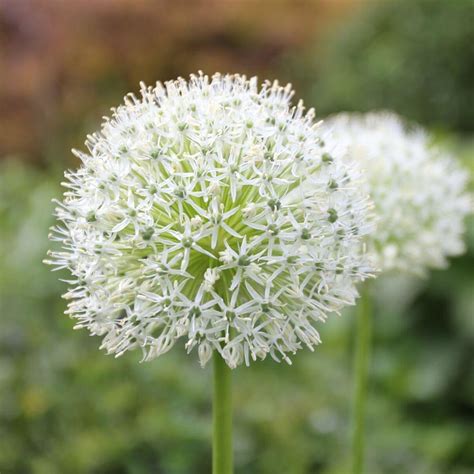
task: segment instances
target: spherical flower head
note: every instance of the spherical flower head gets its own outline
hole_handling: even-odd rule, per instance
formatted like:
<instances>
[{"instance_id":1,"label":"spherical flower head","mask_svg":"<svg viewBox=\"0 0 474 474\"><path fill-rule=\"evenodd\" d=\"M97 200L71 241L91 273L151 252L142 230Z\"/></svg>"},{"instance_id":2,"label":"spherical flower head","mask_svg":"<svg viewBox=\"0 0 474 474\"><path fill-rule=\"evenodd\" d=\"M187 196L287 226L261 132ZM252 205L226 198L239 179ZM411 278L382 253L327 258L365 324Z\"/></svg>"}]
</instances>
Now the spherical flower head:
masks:
<instances>
[{"instance_id":1,"label":"spherical flower head","mask_svg":"<svg viewBox=\"0 0 474 474\"><path fill-rule=\"evenodd\" d=\"M371 239L371 248L376 258L376 265L385 271L395 270L423 275L430 268L440 268L446 265L448 256L460 254L464 248L463 238L464 218L472 209L471 198L466 191L468 176L459 166L453 158L444 154L433 146L429 136L419 127L410 127L394 114L387 112L374 112L366 114L340 114L325 121L323 128L326 141L333 143L337 148L336 154L344 156L346 160L356 162L362 170L366 180L366 188L374 202L378 228Z\"/></svg>"},{"instance_id":2,"label":"spherical flower head","mask_svg":"<svg viewBox=\"0 0 474 474\"><path fill-rule=\"evenodd\" d=\"M306 114L302 104L291 106L292 88L266 82L260 88L255 77L249 80L244 76L215 74L212 78L201 74L141 89L141 98L130 95L103 124L101 131L87 138L88 153L75 152L83 163L77 171L67 173L66 192L56 211L60 222L51 235L63 245L61 250L52 252L49 262L72 273L74 279L66 297L69 301L68 313L93 334L103 336L103 348L117 356L138 347L148 361L168 351L182 337L189 352L196 346L202 366L217 350L231 368L270 355L276 360L285 359L304 345L313 348L320 340L314 325L329 313L354 302L357 293L354 285L372 271L362 247L364 236L373 229L369 200L362 192L351 168L334 160L320 138L312 109Z\"/></svg>"}]
</instances>

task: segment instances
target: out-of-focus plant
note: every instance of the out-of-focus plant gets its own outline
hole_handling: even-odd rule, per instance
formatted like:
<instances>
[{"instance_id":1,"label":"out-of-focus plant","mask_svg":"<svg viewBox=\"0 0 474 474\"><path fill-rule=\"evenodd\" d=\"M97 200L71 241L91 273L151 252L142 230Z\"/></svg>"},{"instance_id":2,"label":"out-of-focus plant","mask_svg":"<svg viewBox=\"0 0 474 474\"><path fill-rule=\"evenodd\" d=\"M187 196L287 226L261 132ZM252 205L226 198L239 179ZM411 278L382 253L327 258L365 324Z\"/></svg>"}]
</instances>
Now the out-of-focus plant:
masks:
<instances>
[{"instance_id":1,"label":"out-of-focus plant","mask_svg":"<svg viewBox=\"0 0 474 474\"><path fill-rule=\"evenodd\" d=\"M455 159L433 145L431 137L421 127L407 123L400 117L390 112L372 112L367 114L343 113L327 118L322 128L326 133L323 140L334 144L342 159L357 164L363 172L366 190L373 200L378 229L369 238L368 247L383 275L394 273L424 276L433 268L447 268L449 257L462 254L465 249L464 243L465 219L472 209L472 197L467 191L468 173L459 166ZM366 284L362 291L362 297L358 306L357 319L355 365L353 457L353 474L360 474L365 471L364 464L365 412L368 372L370 363L372 315L372 296Z\"/></svg>"},{"instance_id":2,"label":"out-of-focus plant","mask_svg":"<svg viewBox=\"0 0 474 474\"><path fill-rule=\"evenodd\" d=\"M474 30L472 26L474 15L474 3L470 0L389 0L377 2L369 2L349 20L334 27L323 41L297 61L297 69L311 102L318 105L318 112L324 114L342 111L367 111L373 109L391 109L407 117L428 125L464 131L472 131L474 122L474 90L472 86L474 79Z\"/></svg>"},{"instance_id":3,"label":"out-of-focus plant","mask_svg":"<svg viewBox=\"0 0 474 474\"><path fill-rule=\"evenodd\" d=\"M447 268L449 257L462 254L464 250L464 219L472 210L472 197L466 190L469 176L454 157L441 148L434 146L432 137L418 125L409 123L392 112L380 111L365 114L353 113L341 113L327 118L322 127L326 134L324 140L334 145L342 158L359 166L365 179L365 189L373 200L377 220L377 229L369 243L369 249L373 254L378 268L383 272L401 272L424 276L433 268Z\"/></svg>"}]
</instances>

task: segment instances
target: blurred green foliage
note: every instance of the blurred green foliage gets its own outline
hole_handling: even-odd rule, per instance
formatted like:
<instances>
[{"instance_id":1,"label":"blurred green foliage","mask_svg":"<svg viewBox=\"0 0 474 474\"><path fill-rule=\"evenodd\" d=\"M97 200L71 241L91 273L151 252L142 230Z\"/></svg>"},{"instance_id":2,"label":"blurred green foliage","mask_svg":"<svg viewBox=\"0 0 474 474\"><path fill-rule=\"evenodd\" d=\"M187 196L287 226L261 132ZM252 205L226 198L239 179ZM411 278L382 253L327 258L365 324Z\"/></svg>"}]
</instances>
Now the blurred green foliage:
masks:
<instances>
[{"instance_id":1,"label":"blurred green foliage","mask_svg":"<svg viewBox=\"0 0 474 474\"><path fill-rule=\"evenodd\" d=\"M382 108L391 109L414 120L433 126L463 131L472 131L474 126L474 35L474 2L470 0L385 0L369 2L369 8L363 8L354 14L351 21L342 23L329 32L325 40L320 42L302 58L297 61L301 63L297 69L305 86L310 104L317 104L317 110L324 115L342 110L355 111L365 111Z\"/></svg>"},{"instance_id":2,"label":"blurred green foliage","mask_svg":"<svg viewBox=\"0 0 474 474\"><path fill-rule=\"evenodd\" d=\"M210 473L211 404L210 369L200 370L195 356L186 356L182 345L152 363L138 364L138 354L129 354L117 360L99 352L99 340L82 331L72 332L73 322L61 314L65 306L59 295L66 288L49 269L41 263L49 245L47 241L48 228L52 223L50 198L59 194L60 175L5 161L0 170L0 440L0 472L24 474L141 474L152 472L168 474ZM474 226L470 223L469 254L453 261L450 270L434 272L429 281L394 279L378 282L378 295L385 303L376 320L373 371L368 418L369 474L411 472L431 474L469 474L474 461L472 437L474 378L470 364L469 341L473 336ZM306 474L310 473L341 474L348 473L348 442L351 383L353 318L350 311L341 317L334 316L320 329L324 342L314 354L304 351L295 356L292 368L269 361L235 371L235 443L237 474ZM469 160L473 146L462 145L464 156Z\"/></svg>"}]
</instances>

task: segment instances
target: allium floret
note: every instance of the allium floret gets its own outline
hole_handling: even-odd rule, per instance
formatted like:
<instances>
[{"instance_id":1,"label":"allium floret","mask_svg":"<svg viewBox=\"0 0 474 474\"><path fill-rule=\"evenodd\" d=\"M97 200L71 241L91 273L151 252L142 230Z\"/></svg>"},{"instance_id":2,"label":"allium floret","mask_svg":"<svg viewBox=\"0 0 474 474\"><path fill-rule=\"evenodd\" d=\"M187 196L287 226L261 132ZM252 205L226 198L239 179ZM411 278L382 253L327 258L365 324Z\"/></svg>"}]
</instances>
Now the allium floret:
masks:
<instances>
[{"instance_id":1,"label":"allium floret","mask_svg":"<svg viewBox=\"0 0 474 474\"><path fill-rule=\"evenodd\" d=\"M369 275L372 269L363 250L363 239L373 229L369 199L360 189L357 174L348 166L331 158L331 150L322 142L312 109L306 112L301 102L291 106L292 87L266 82L260 88L256 79L237 75L196 75L188 81L180 79L151 87L142 86L140 99L130 94L103 124L100 132L87 137L87 153L74 151L83 163L77 171L66 173L64 201L58 202L57 216L61 223L55 227L52 236L62 244L61 250L51 252L50 263L73 274L72 287L64 296L69 300L68 313L93 334L103 336L102 347L117 356L138 347L148 361L168 351L182 337L189 352L196 347L203 366L217 350L230 367L269 356L289 362L288 356L305 345L312 349L320 340L314 324L325 319L327 314L355 301L357 294L355 284Z\"/></svg>"},{"instance_id":2,"label":"allium floret","mask_svg":"<svg viewBox=\"0 0 474 474\"><path fill-rule=\"evenodd\" d=\"M363 172L366 183L366 188L374 203L377 220L377 229L370 240L376 266L385 271L394 270L424 275L429 268L440 268L446 265L447 257L459 254L464 250L463 234L465 217L472 209L471 197L466 191L468 175L457 163L455 159L434 146L429 135L418 126L410 126L395 114L388 112L373 112L368 114L342 113L326 120L321 130L326 140L335 146L334 153L347 161L356 163Z\"/></svg>"}]
</instances>

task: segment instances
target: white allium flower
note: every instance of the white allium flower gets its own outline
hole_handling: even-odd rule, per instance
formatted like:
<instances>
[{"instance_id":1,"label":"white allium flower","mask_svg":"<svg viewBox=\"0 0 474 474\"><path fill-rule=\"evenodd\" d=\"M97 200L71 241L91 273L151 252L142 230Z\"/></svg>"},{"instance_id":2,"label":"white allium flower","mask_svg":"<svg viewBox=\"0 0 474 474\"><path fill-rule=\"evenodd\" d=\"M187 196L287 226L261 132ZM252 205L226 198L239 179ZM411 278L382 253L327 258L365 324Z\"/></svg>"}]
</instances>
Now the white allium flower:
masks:
<instances>
[{"instance_id":1,"label":"white allium flower","mask_svg":"<svg viewBox=\"0 0 474 474\"><path fill-rule=\"evenodd\" d=\"M462 253L464 246L463 241L464 219L472 208L470 197L466 191L468 176L459 166L453 158L444 154L432 146L429 136L420 128L410 128L395 114L387 112L374 112L363 115L343 113L330 118L323 125L324 140L336 146L336 155L344 154L346 161L356 162L363 171L366 179L367 190L374 202L377 219L377 230L372 237L372 249L376 257L376 265L384 271L397 270L423 275L429 268L439 268L445 266L447 257Z\"/></svg>"},{"instance_id":2,"label":"white allium flower","mask_svg":"<svg viewBox=\"0 0 474 474\"><path fill-rule=\"evenodd\" d=\"M62 250L52 252L49 263L73 273L72 287L65 297L69 300L68 313L93 334L103 336L102 348L117 355L139 347L148 361L168 351L182 336L189 351L196 346L203 366L216 349L231 367L270 355L277 361L305 345L312 349L320 340L314 324L325 319L327 314L355 301L357 294L354 284L368 276L371 269L361 245L365 235L372 230L370 205L350 167L334 160L323 146L312 109L305 114L301 101L295 108L290 105L291 87L267 82L259 88L256 77L249 80L244 76L215 74L212 78L200 74L187 81L180 79L141 89L141 99L130 94L104 123L100 132L87 137L88 153L74 152L83 162L76 172L68 172L64 198L57 208L59 223L52 236L62 244Z\"/></svg>"}]
</instances>

